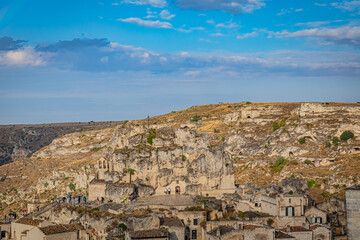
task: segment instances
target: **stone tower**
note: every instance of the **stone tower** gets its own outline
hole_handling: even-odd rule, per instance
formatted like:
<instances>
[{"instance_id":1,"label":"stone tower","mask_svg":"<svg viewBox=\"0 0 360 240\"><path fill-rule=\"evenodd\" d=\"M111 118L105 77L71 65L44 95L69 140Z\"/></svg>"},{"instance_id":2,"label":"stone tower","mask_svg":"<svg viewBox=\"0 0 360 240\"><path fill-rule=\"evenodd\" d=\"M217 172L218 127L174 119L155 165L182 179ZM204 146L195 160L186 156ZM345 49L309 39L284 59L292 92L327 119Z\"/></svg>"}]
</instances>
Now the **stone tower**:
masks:
<instances>
[{"instance_id":1,"label":"stone tower","mask_svg":"<svg viewBox=\"0 0 360 240\"><path fill-rule=\"evenodd\" d=\"M101 179L101 180L105 179L105 172L110 170L109 167L109 161L105 160L104 158L100 158L98 161L97 168L97 179Z\"/></svg>"},{"instance_id":2,"label":"stone tower","mask_svg":"<svg viewBox=\"0 0 360 240\"><path fill-rule=\"evenodd\" d=\"M360 232L360 201L360 185L355 185L351 187L346 189L346 204L347 218L348 240L359 240Z\"/></svg>"}]
</instances>

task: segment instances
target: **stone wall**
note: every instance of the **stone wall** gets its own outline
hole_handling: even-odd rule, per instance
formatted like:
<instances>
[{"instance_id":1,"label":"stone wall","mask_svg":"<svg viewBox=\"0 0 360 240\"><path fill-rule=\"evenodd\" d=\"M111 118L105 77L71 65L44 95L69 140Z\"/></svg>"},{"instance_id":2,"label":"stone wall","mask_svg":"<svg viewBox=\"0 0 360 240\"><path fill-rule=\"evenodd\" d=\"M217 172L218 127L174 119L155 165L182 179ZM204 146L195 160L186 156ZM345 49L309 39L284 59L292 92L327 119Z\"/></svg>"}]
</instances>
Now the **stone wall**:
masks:
<instances>
[{"instance_id":1,"label":"stone wall","mask_svg":"<svg viewBox=\"0 0 360 240\"><path fill-rule=\"evenodd\" d=\"M358 240L360 235L360 229L359 225L360 221L360 187L359 185L359 189L354 190L348 189L346 191L346 200L347 218L348 240Z\"/></svg>"}]
</instances>

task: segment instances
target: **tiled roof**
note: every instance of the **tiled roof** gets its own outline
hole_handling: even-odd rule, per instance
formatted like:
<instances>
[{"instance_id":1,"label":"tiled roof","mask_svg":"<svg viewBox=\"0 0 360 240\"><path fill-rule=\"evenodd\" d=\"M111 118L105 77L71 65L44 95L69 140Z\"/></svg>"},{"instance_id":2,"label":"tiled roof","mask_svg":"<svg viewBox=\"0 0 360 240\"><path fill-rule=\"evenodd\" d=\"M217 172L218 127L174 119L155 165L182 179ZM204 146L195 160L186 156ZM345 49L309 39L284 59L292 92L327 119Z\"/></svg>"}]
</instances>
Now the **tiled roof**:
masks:
<instances>
[{"instance_id":1,"label":"tiled roof","mask_svg":"<svg viewBox=\"0 0 360 240\"><path fill-rule=\"evenodd\" d=\"M54 225L45 227L41 227L39 228L45 235L49 235L62 233L67 232L74 232L79 230L83 230L84 229L81 225L77 224L67 224L65 225L61 224L57 224L59 225Z\"/></svg>"},{"instance_id":2,"label":"tiled roof","mask_svg":"<svg viewBox=\"0 0 360 240\"><path fill-rule=\"evenodd\" d=\"M99 179L94 178L90 183L91 184L101 184L105 183L105 180Z\"/></svg>"},{"instance_id":3,"label":"tiled roof","mask_svg":"<svg viewBox=\"0 0 360 240\"><path fill-rule=\"evenodd\" d=\"M160 225L162 225L172 227L184 227L183 223L179 220L181 219L175 218L161 218L160 221Z\"/></svg>"},{"instance_id":4,"label":"tiled roof","mask_svg":"<svg viewBox=\"0 0 360 240\"><path fill-rule=\"evenodd\" d=\"M292 238L296 238L294 237L289 235L283 232L279 231L275 231L275 238L277 239Z\"/></svg>"},{"instance_id":5,"label":"tiled roof","mask_svg":"<svg viewBox=\"0 0 360 240\"><path fill-rule=\"evenodd\" d=\"M22 218L16 221L16 223L18 223L28 225L37 226L42 222L44 221L42 220L34 220L26 218Z\"/></svg>"},{"instance_id":6,"label":"tiled roof","mask_svg":"<svg viewBox=\"0 0 360 240\"><path fill-rule=\"evenodd\" d=\"M246 225L242 228L245 229L250 229L261 228L261 226L253 225Z\"/></svg>"},{"instance_id":7,"label":"tiled roof","mask_svg":"<svg viewBox=\"0 0 360 240\"><path fill-rule=\"evenodd\" d=\"M131 239L136 239L153 238L161 238L168 237L169 235L169 233L167 229L161 228L160 229L146 230L142 231L138 231L132 232L130 233Z\"/></svg>"},{"instance_id":8,"label":"tiled roof","mask_svg":"<svg viewBox=\"0 0 360 240\"><path fill-rule=\"evenodd\" d=\"M311 230L315 229L321 225L315 224L317 225L310 226L309 229Z\"/></svg>"},{"instance_id":9,"label":"tiled roof","mask_svg":"<svg viewBox=\"0 0 360 240\"><path fill-rule=\"evenodd\" d=\"M291 226L290 228L290 232L299 232L308 231L312 231L301 226ZM283 229L280 230L286 232L287 232L287 228L283 228Z\"/></svg>"}]
</instances>

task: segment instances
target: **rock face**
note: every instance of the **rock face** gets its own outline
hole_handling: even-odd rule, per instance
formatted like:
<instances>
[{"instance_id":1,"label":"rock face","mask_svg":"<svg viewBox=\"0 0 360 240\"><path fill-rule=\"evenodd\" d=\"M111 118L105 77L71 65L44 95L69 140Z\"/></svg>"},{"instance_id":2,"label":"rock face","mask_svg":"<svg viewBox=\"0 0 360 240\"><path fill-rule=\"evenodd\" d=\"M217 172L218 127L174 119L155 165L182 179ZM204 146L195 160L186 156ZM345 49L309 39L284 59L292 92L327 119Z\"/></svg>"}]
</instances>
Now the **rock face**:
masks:
<instances>
[{"instance_id":1,"label":"rock face","mask_svg":"<svg viewBox=\"0 0 360 240\"><path fill-rule=\"evenodd\" d=\"M70 193L70 183L74 184L77 190L86 191L92 179L97 178L113 184L128 183L134 183L139 186L144 195L163 194L165 187L170 187L172 191L179 185L181 193L197 194L201 192L230 189L234 186L234 180L239 184L255 183L259 186L267 186L272 183L277 183L286 178L295 178L304 179L299 183L290 184L286 191L291 191L309 186L311 197L318 201L324 201L333 195L344 198L344 188L360 183L358 175L360 168L360 104L334 103L238 103L197 106L181 111L141 120L130 121L112 128L83 131L74 132L55 139L49 144L33 154L31 159L35 165L38 160L45 169L48 163L54 163L65 177L58 176L58 173L44 174L40 180L31 179L25 175L29 170L18 173L0 167L0 180L5 181L0 187L4 193L10 191L12 187L19 188L15 183L27 181L27 186L32 185L39 192L56 189L64 189ZM344 141L339 138L344 131L351 131L355 137ZM13 201L13 192L5 196L7 205ZM25 194L31 187L17 191ZM88 166L86 170L76 171L84 167L85 161ZM109 194L117 191L109 189ZM131 176L129 169L134 170Z\"/></svg>"},{"instance_id":2,"label":"rock face","mask_svg":"<svg viewBox=\"0 0 360 240\"><path fill-rule=\"evenodd\" d=\"M173 192L175 187L179 185L181 193L198 194L203 190L226 189L233 188L234 178L231 156L224 152L221 145L211 146L208 133L198 133L195 128L186 126L179 128L175 128L166 124L153 125L149 128L132 124L126 124L116 129L109 143L108 153L105 158L104 162L97 164L100 175L108 181L116 182L117 181L128 182L130 179L129 173L123 170L132 169L136 170L131 179L139 184L152 186L157 194L163 194L164 188L171 188ZM154 136L151 142L148 138Z\"/></svg>"},{"instance_id":3,"label":"rock face","mask_svg":"<svg viewBox=\"0 0 360 240\"><path fill-rule=\"evenodd\" d=\"M31 156L35 152L51 143L55 139L69 133L76 132L98 129L107 128L120 124L121 122L90 122L86 123L70 123L50 124L28 125L4 125L0 126L0 166L7 163Z\"/></svg>"}]
</instances>

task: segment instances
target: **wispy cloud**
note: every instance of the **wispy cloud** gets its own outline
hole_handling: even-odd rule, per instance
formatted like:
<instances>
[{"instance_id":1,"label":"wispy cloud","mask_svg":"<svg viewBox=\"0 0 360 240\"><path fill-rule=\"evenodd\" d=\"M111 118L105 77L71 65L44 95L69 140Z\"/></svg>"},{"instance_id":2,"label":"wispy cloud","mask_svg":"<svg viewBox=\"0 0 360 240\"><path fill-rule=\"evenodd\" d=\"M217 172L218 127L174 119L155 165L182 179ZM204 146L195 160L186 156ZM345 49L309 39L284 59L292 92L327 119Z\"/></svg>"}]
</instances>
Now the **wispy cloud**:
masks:
<instances>
[{"instance_id":1,"label":"wispy cloud","mask_svg":"<svg viewBox=\"0 0 360 240\"><path fill-rule=\"evenodd\" d=\"M316 28L297 31L293 32L283 31L275 34L278 36L291 37L310 37L319 38L327 41L344 44L349 44L355 46L360 46L360 27L354 26L343 26L345 27L331 28Z\"/></svg>"},{"instance_id":2,"label":"wispy cloud","mask_svg":"<svg viewBox=\"0 0 360 240\"><path fill-rule=\"evenodd\" d=\"M242 35L238 35L237 38L238 39L244 39L258 36L258 33L254 31L255 32L247 33L246 33Z\"/></svg>"},{"instance_id":3,"label":"wispy cloud","mask_svg":"<svg viewBox=\"0 0 360 240\"><path fill-rule=\"evenodd\" d=\"M255 10L259 9L265 6L264 0L203 0L199 1L189 0L177 0L174 4L183 9L190 9L207 11L216 10L221 10L233 14L251 13Z\"/></svg>"},{"instance_id":4,"label":"wispy cloud","mask_svg":"<svg viewBox=\"0 0 360 240\"><path fill-rule=\"evenodd\" d=\"M222 23L219 23L214 26L217 28L236 28L240 26L235 22L234 23L231 19L230 21Z\"/></svg>"},{"instance_id":5,"label":"wispy cloud","mask_svg":"<svg viewBox=\"0 0 360 240\"><path fill-rule=\"evenodd\" d=\"M330 21L318 21L312 22L300 23L294 24L297 26L303 26L314 27L318 27L323 25L327 25L333 23L343 22L343 20L334 20Z\"/></svg>"},{"instance_id":6,"label":"wispy cloud","mask_svg":"<svg viewBox=\"0 0 360 240\"><path fill-rule=\"evenodd\" d=\"M154 21L149 20L145 20L138 18L127 18L125 19L118 19L118 21L124 22L138 24L136 25L142 26L154 28L162 28L169 29L173 28L172 24L168 22L162 22L158 20Z\"/></svg>"},{"instance_id":7,"label":"wispy cloud","mask_svg":"<svg viewBox=\"0 0 360 240\"><path fill-rule=\"evenodd\" d=\"M167 6L167 4L166 0L125 0L121 2L124 3L140 5L150 5L154 7L162 8L166 6Z\"/></svg>"},{"instance_id":8,"label":"wispy cloud","mask_svg":"<svg viewBox=\"0 0 360 240\"><path fill-rule=\"evenodd\" d=\"M347 1L331 3L331 7L332 5L333 7L347 11L356 12L359 14L360 14L360 1L358 0L354 0L356 1Z\"/></svg>"},{"instance_id":9,"label":"wispy cloud","mask_svg":"<svg viewBox=\"0 0 360 240\"><path fill-rule=\"evenodd\" d=\"M224 34L220 33L212 33L214 34L210 34L210 36L221 37L226 36Z\"/></svg>"},{"instance_id":10,"label":"wispy cloud","mask_svg":"<svg viewBox=\"0 0 360 240\"><path fill-rule=\"evenodd\" d=\"M277 16L280 16L285 14L289 14L295 12L300 12L305 11L301 8L297 9L291 8L289 9L281 9L281 10L278 14L277 12Z\"/></svg>"},{"instance_id":11,"label":"wispy cloud","mask_svg":"<svg viewBox=\"0 0 360 240\"><path fill-rule=\"evenodd\" d=\"M170 20L176 16L175 14L171 14L168 10L162 10L159 15L160 17L161 18L166 20Z\"/></svg>"}]
</instances>

